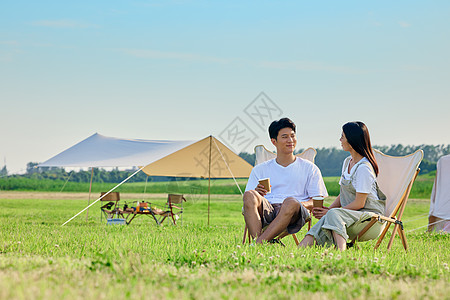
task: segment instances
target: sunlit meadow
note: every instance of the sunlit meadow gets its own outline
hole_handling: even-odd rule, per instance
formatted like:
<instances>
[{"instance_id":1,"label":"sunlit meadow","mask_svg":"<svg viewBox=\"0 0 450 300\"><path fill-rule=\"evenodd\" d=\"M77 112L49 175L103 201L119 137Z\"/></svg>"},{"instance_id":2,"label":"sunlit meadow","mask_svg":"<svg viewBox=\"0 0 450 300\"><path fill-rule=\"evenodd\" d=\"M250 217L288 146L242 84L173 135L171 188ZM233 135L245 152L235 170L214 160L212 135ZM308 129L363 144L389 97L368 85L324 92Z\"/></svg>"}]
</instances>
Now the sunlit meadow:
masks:
<instances>
[{"instance_id":1,"label":"sunlit meadow","mask_svg":"<svg viewBox=\"0 0 450 300\"><path fill-rule=\"evenodd\" d=\"M175 298L188 299L287 299L312 296L316 299L382 299L446 299L449 294L450 235L424 233L429 200L410 200L405 213L405 228L410 249L406 254L397 236L392 251L386 252L387 238L378 251L373 251L374 241L359 243L358 247L342 252L329 248L297 249L291 236L284 238L285 247L277 245L251 246L242 242L244 224L241 212L240 195L211 195L209 226L207 212L207 196L188 195L188 202L184 205L183 222L175 226L166 221L160 227L148 216L140 216L129 225L107 225L100 213L100 202L91 207L87 221L85 212L63 227L60 225L88 205L81 195L77 201L71 193L37 194L28 198L0 193L0 299L165 299ZM157 207L164 208L165 196L161 194L136 195L124 194L121 198L129 202L147 200ZM300 239L306 232L305 227L298 235Z\"/></svg>"}]
</instances>

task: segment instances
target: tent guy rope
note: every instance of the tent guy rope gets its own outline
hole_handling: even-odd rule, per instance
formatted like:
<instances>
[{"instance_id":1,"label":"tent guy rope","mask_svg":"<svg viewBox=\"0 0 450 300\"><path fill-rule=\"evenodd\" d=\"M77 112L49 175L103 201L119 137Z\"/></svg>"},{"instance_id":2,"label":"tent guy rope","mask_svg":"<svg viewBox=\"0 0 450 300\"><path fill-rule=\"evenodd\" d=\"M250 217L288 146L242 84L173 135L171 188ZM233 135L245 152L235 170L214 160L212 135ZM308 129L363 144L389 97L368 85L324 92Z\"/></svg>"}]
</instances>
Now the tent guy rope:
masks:
<instances>
[{"instance_id":1,"label":"tent guy rope","mask_svg":"<svg viewBox=\"0 0 450 300\"><path fill-rule=\"evenodd\" d=\"M220 154L232 177L241 194L242 196L243 194L243 193L232 172L227 162L222 153L215 140L213 140Z\"/></svg>"},{"instance_id":2,"label":"tent guy rope","mask_svg":"<svg viewBox=\"0 0 450 300\"><path fill-rule=\"evenodd\" d=\"M62 187L60 191L60 193L63 191L66 185L70 179L74 171L72 170L69 175L69 176Z\"/></svg>"},{"instance_id":3,"label":"tent guy rope","mask_svg":"<svg viewBox=\"0 0 450 300\"><path fill-rule=\"evenodd\" d=\"M121 185L127 181L136 174L141 171L144 167L144 166L140 168L131 175L114 187L106 193L100 197L96 200L81 211L68 220L63 224L60 226L64 226L90 207L103 198L114 190Z\"/></svg>"},{"instance_id":4,"label":"tent guy rope","mask_svg":"<svg viewBox=\"0 0 450 300\"><path fill-rule=\"evenodd\" d=\"M405 219L407 220L403 219L402 222L405 223L415 221L420 219L424 219L423 218L428 216L429 214L427 213L422 214L415 217L417 218L409 219Z\"/></svg>"},{"instance_id":5,"label":"tent guy rope","mask_svg":"<svg viewBox=\"0 0 450 300\"><path fill-rule=\"evenodd\" d=\"M406 231L407 233L415 231L419 229L427 227L431 225L434 225L445 221L447 220L441 220L437 221L433 223L428 224L423 226L417 227L417 228Z\"/></svg>"}]
</instances>

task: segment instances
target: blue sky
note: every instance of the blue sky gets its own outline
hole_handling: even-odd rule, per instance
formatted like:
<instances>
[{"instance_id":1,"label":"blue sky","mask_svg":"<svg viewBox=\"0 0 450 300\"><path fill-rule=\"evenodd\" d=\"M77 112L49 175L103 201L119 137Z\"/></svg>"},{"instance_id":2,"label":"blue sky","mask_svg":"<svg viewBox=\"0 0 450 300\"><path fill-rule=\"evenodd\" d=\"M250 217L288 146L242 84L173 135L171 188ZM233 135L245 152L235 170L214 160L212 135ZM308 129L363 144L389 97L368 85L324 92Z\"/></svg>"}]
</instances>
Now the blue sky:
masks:
<instances>
[{"instance_id":1,"label":"blue sky","mask_svg":"<svg viewBox=\"0 0 450 300\"><path fill-rule=\"evenodd\" d=\"M404 144L449 144L450 80L450 1L136 1L10 1L3 4L0 13L0 167L6 157L7 168L13 172L24 169L27 162L42 162L96 132L109 136L149 139L199 139L213 134L237 151L251 151L255 144L270 146L265 129L272 119L287 115L298 124L299 147L339 146L340 127L347 121L360 120L367 123L375 145ZM245 131L249 134L238 139L237 134Z\"/></svg>"}]
</instances>

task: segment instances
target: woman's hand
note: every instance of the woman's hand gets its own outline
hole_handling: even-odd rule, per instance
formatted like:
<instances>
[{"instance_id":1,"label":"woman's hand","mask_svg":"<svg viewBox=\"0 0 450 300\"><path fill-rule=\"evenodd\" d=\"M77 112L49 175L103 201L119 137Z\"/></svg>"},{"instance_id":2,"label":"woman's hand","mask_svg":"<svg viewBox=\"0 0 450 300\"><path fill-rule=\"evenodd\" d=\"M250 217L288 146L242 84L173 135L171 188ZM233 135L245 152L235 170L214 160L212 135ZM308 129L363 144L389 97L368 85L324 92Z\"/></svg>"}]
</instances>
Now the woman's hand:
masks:
<instances>
[{"instance_id":1,"label":"woman's hand","mask_svg":"<svg viewBox=\"0 0 450 300\"><path fill-rule=\"evenodd\" d=\"M265 188L264 185L260 184L259 183L255 189L255 191L259 193L260 195L264 197L267 193L268 192Z\"/></svg>"},{"instance_id":2,"label":"woman's hand","mask_svg":"<svg viewBox=\"0 0 450 300\"><path fill-rule=\"evenodd\" d=\"M320 208L319 207L315 207L312 209L312 213L315 218L320 219L327 213L329 209L328 207L324 207Z\"/></svg>"}]
</instances>

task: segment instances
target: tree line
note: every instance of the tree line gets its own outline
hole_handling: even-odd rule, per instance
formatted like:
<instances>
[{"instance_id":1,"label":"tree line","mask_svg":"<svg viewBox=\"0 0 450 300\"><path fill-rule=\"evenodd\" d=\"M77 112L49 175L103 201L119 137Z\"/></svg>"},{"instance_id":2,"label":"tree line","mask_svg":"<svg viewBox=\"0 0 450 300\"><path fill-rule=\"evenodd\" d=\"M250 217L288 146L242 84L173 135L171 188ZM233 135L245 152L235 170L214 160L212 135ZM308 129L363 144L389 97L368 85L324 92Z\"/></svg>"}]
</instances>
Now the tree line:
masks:
<instances>
[{"instance_id":1,"label":"tree line","mask_svg":"<svg viewBox=\"0 0 450 300\"><path fill-rule=\"evenodd\" d=\"M424 150L424 158L420 166L421 170L421 174L425 174L436 171L436 161L442 156L450 153L450 145L434 145L404 146L399 144L388 146L374 146L374 148L379 150L386 154L394 156L400 156L409 154L419 149ZM89 182L91 177L91 170L66 171L62 168L56 167L37 167L38 163L31 162L27 164L26 174L20 175L13 175L13 177L23 177L37 179L69 180L73 182ZM343 161L350 153L334 147L322 148L317 148L317 154L315 160L316 165L320 168L323 176L340 176ZM93 182L117 183L121 181L132 174L136 169L125 170L125 171L115 168L111 170L106 170L99 168L93 168ZM130 182L157 181L167 181L174 180L174 178L159 176L151 176L147 177L146 173L140 172L128 181ZM255 165L255 154L242 152L238 155L251 164ZM6 165L0 171L1 178L3 178L8 174ZM296 153L301 153L304 149L299 149ZM183 178L176 178L176 180L183 180Z\"/></svg>"},{"instance_id":2,"label":"tree line","mask_svg":"<svg viewBox=\"0 0 450 300\"><path fill-rule=\"evenodd\" d=\"M383 146L374 146L373 148L378 150L388 155L395 156L402 156L410 154L421 148L424 152L424 158L420 165L420 174L427 174L436 170L436 164L439 158L450 153L450 145L425 145L413 146L409 145L405 146L398 144L397 145ZM345 158L349 156L349 153L340 149L333 147L324 148L316 148L317 154L315 158L315 163L320 169L323 176L340 176L341 174L342 164ZM255 164L255 154L243 152L239 154L239 155L248 162L253 165ZM296 154L300 153L306 149L299 149Z\"/></svg>"},{"instance_id":3,"label":"tree line","mask_svg":"<svg viewBox=\"0 0 450 300\"><path fill-rule=\"evenodd\" d=\"M373 148L378 150L388 155L395 156L402 156L410 154L420 149L424 150L424 158L420 165L420 174L426 174L435 172L436 168L436 164L439 158L450 153L450 145L427 145L423 144L418 146L413 146L409 145L405 146L398 144L397 145L383 146L374 146ZM349 153L340 149L333 147L324 148L316 148L317 154L315 158L315 163L320 169L323 176L340 176L341 174L342 164L345 158L349 156ZM238 154L248 162L253 165L255 164L255 154L243 153ZM305 149L299 149L296 154L301 153Z\"/></svg>"},{"instance_id":4,"label":"tree line","mask_svg":"<svg viewBox=\"0 0 450 300\"><path fill-rule=\"evenodd\" d=\"M424 150L424 158L419 166L421 170L419 174L427 174L431 172L435 172L438 159L442 156L450 153L450 145L439 145L435 146L431 145L405 146L398 144L399 145L383 146L374 146L372 147L388 155L395 156L402 156L410 154L420 149ZM316 165L320 168L323 176L340 176L344 159L349 156L349 153L341 149L333 148L318 148L315 160Z\"/></svg>"}]
</instances>

